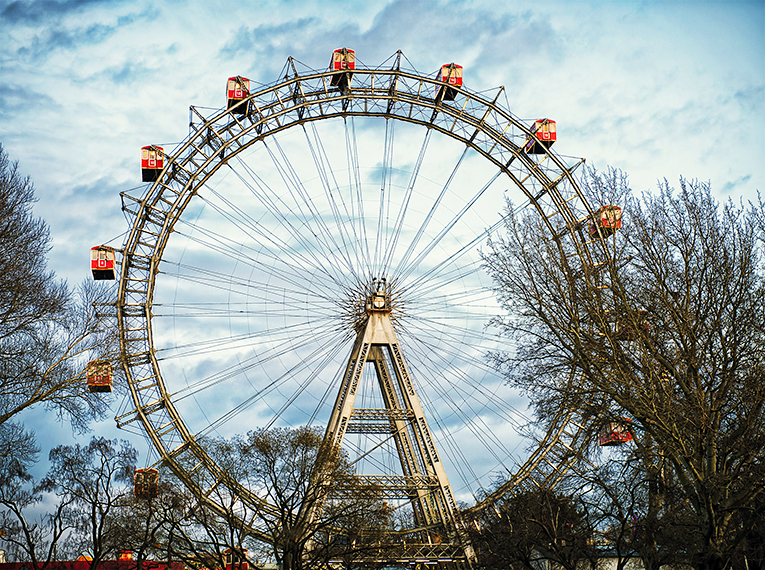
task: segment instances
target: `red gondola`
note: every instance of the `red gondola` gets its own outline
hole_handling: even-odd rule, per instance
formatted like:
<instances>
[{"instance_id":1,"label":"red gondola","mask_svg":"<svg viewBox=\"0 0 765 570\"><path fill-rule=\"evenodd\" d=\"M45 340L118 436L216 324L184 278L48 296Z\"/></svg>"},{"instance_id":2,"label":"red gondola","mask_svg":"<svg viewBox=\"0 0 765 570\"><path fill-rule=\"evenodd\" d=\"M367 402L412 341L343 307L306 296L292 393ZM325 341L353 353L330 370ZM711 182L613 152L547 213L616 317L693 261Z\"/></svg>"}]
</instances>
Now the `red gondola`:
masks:
<instances>
[{"instance_id":1,"label":"red gondola","mask_svg":"<svg viewBox=\"0 0 765 570\"><path fill-rule=\"evenodd\" d=\"M463 67L454 63L442 65L439 74L439 81L445 84L438 87L436 95L436 100L443 100L452 101L456 98L458 91L463 86Z\"/></svg>"},{"instance_id":2,"label":"red gondola","mask_svg":"<svg viewBox=\"0 0 765 570\"><path fill-rule=\"evenodd\" d=\"M227 109L232 109L239 114L247 114L249 105L244 101L250 94L250 80L240 76L229 77L227 84Z\"/></svg>"},{"instance_id":3,"label":"red gondola","mask_svg":"<svg viewBox=\"0 0 765 570\"><path fill-rule=\"evenodd\" d=\"M150 145L142 148L141 166L142 170L142 182L153 182L157 180L164 166L164 156L163 147L154 145Z\"/></svg>"},{"instance_id":4,"label":"red gondola","mask_svg":"<svg viewBox=\"0 0 765 570\"><path fill-rule=\"evenodd\" d=\"M606 205L599 208L593 215L589 222L588 228L588 232L591 238L595 238L600 233L603 237L607 237L613 234L622 227L622 211L620 207L612 205Z\"/></svg>"},{"instance_id":5,"label":"red gondola","mask_svg":"<svg viewBox=\"0 0 765 570\"><path fill-rule=\"evenodd\" d=\"M112 392L113 384L112 364L108 361L102 360L95 360L88 362L86 371L87 383L90 392Z\"/></svg>"},{"instance_id":6,"label":"red gondola","mask_svg":"<svg viewBox=\"0 0 765 570\"><path fill-rule=\"evenodd\" d=\"M614 328L614 336L616 340L625 341L632 341L637 339L639 329L642 329L647 332L651 327L647 320L648 315L648 311L643 309L632 311L631 317L629 314L621 316L616 322Z\"/></svg>"},{"instance_id":7,"label":"red gondola","mask_svg":"<svg viewBox=\"0 0 765 570\"><path fill-rule=\"evenodd\" d=\"M224 550L225 568L227 570L248 570L249 565L247 556L248 554L248 549L240 548L236 549L228 549Z\"/></svg>"},{"instance_id":8,"label":"red gondola","mask_svg":"<svg viewBox=\"0 0 765 570\"><path fill-rule=\"evenodd\" d=\"M532 129L533 136L527 139L524 149L529 154L544 154L554 143L557 139L556 122L549 119L536 120Z\"/></svg>"},{"instance_id":9,"label":"red gondola","mask_svg":"<svg viewBox=\"0 0 765 570\"><path fill-rule=\"evenodd\" d=\"M136 469L134 476L134 494L137 498L144 499L150 499L156 497L158 494L159 475L158 470L151 468L145 468L141 469Z\"/></svg>"},{"instance_id":10,"label":"red gondola","mask_svg":"<svg viewBox=\"0 0 765 570\"><path fill-rule=\"evenodd\" d=\"M355 69L355 51L347 48L341 48L334 50L332 58L331 67L332 71L346 71L346 73L335 74L331 78L330 85L338 87L343 90L347 88L353 75L351 71Z\"/></svg>"},{"instance_id":11,"label":"red gondola","mask_svg":"<svg viewBox=\"0 0 765 570\"><path fill-rule=\"evenodd\" d=\"M120 550L118 554L118 560L121 561L129 561L133 560L133 551L129 550Z\"/></svg>"},{"instance_id":12,"label":"red gondola","mask_svg":"<svg viewBox=\"0 0 765 570\"><path fill-rule=\"evenodd\" d=\"M91 269L94 280L113 280L116 278L115 267L115 252L114 248L104 245L91 247Z\"/></svg>"},{"instance_id":13,"label":"red gondola","mask_svg":"<svg viewBox=\"0 0 765 570\"><path fill-rule=\"evenodd\" d=\"M599 433L598 442L600 446L615 446L622 445L633 440L632 434L628 428L629 420L625 419L621 422L610 422L603 425Z\"/></svg>"}]
</instances>

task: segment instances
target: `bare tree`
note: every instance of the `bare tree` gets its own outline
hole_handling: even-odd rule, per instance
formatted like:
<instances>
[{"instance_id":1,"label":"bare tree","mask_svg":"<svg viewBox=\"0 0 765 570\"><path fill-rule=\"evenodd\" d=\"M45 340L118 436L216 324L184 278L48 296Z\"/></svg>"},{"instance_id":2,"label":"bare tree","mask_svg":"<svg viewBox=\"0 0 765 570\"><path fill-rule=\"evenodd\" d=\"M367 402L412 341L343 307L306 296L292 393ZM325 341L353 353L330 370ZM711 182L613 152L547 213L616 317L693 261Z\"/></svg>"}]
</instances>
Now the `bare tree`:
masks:
<instances>
[{"instance_id":1,"label":"bare tree","mask_svg":"<svg viewBox=\"0 0 765 570\"><path fill-rule=\"evenodd\" d=\"M168 561L180 560L190 567L222 568L230 565L246 561L245 553L263 553L263 545L251 536L249 525L253 523L253 517L248 517L237 497L229 492L228 485L216 485L205 493L200 489L193 491L183 488L178 481L170 494L161 498L161 509L157 509L156 521L158 530L155 534L160 537L160 547ZM242 464L235 445L222 439L208 442L208 452L219 467L226 472L231 481L241 482L246 476L246 466ZM214 510L210 505L210 500L218 506Z\"/></svg>"},{"instance_id":2,"label":"bare tree","mask_svg":"<svg viewBox=\"0 0 765 570\"><path fill-rule=\"evenodd\" d=\"M192 502L187 491L177 482L170 482L171 475L164 471L158 485L158 492L156 496L144 497L128 496L118 503L114 512L113 523L114 531L109 537L111 550L128 550L133 552L133 557L137 568L142 568L144 561L154 558L165 559L169 562L185 559L181 556L173 556L176 549L173 530L176 526L181 525Z\"/></svg>"},{"instance_id":3,"label":"bare tree","mask_svg":"<svg viewBox=\"0 0 765 570\"><path fill-rule=\"evenodd\" d=\"M645 570L654 570L680 563L687 559L687 552L699 550L700 538L693 511L688 506L681 490L662 464L643 449L630 448L597 466L593 466L574 477L583 491L578 496L597 529L596 539L608 547L616 561L616 570L622 570L636 557L642 559Z\"/></svg>"},{"instance_id":4,"label":"bare tree","mask_svg":"<svg viewBox=\"0 0 765 570\"><path fill-rule=\"evenodd\" d=\"M51 468L39 487L62 497L70 506L69 515L75 531L67 540L79 550L89 553L93 560L93 566L97 567L100 562L115 554L119 547L113 537L120 534L117 514L120 505L127 502L132 493L132 482L138 453L125 441L110 440L100 437L93 437L88 445L59 446L50 451Z\"/></svg>"},{"instance_id":5,"label":"bare tree","mask_svg":"<svg viewBox=\"0 0 765 570\"><path fill-rule=\"evenodd\" d=\"M496 292L508 315L495 321L521 347L518 352L493 354L494 361L513 383L526 389L542 414L562 406L579 411L579 419L595 434L603 421L628 422L636 441L663 459L691 509L701 543L696 552L688 552L687 561L700 568L721 568L732 559L744 538L762 518L765 469L765 258L762 249L762 206L746 209L729 202L718 206L708 184L682 180L677 193L664 181L656 195L645 194L640 200L631 196L624 175L611 170L604 174L590 172L586 188L594 205L619 203L624 209L624 228L606 241L617 262L594 267L579 261L573 243L564 236L552 239L533 214L520 220L509 206L504 234L491 241L483 259L496 285Z\"/></svg>"},{"instance_id":6,"label":"bare tree","mask_svg":"<svg viewBox=\"0 0 765 570\"><path fill-rule=\"evenodd\" d=\"M0 455L27 453L31 434L20 440L17 415L32 406L42 404L70 422L76 431L85 431L91 418L102 416L108 408L103 396L89 393L86 384L84 370L88 359L116 357L113 341L116 337L110 329L113 319L108 319L100 307L111 300L112 292L106 287L87 282L73 292L47 268L46 257L50 247L48 227L42 219L33 216L34 188L29 178L20 174L17 163L12 163L0 144Z\"/></svg>"},{"instance_id":7,"label":"bare tree","mask_svg":"<svg viewBox=\"0 0 765 570\"><path fill-rule=\"evenodd\" d=\"M59 559L61 541L73 528L71 516L71 499L63 497L49 504L48 512L40 512L45 496L43 490L28 471L29 461L24 457L2 456L0 460L0 527L3 531L0 540L6 551L7 559L29 562L34 570L40 570L46 567L51 561Z\"/></svg>"},{"instance_id":8,"label":"bare tree","mask_svg":"<svg viewBox=\"0 0 765 570\"><path fill-rule=\"evenodd\" d=\"M471 512L473 524L469 526L472 543L477 553L479 566L488 569L535 569L546 561L553 566L571 570L597 567L597 549L592 540L594 528L582 503L576 498L561 495L545 488L534 491L520 493L489 505L477 512Z\"/></svg>"},{"instance_id":9,"label":"bare tree","mask_svg":"<svg viewBox=\"0 0 765 570\"><path fill-rule=\"evenodd\" d=\"M351 567L377 548L390 524L391 511L382 498L381 490L374 485L366 484L356 476L345 455L338 449L329 449L322 444L323 435L319 430L304 427L295 429L279 428L257 430L249 433L246 440L239 441L239 457L247 472L247 484L265 494L269 502L281 513L278 519L265 521L273 541L271 553L285 570L323 567L330 560L344 560L346 567Z\"/></svg>"},{"instance_id":10,"label":"bare tree","mask_svg":"<svg viewBox=\"0 0 765 570\"><path fill-rule=\"evenodd\" d=\"M166 471L162 477L162 491L151 499L134 499L124 504L119 517L122 534L121 542L139 553L139 565L144 553L151 553L168 561L183 561L187 566L199 568L222 567L231 562L242 561L245 550L256 559L274 559L286 569L325 568L329 560L341 561L346 568L358 567L379 554L384 534L388 529L391 510L382 499L380 489L373 485L363 484L356 476L344 456L335 450L327 454L322 445L322 433L308 428L276 429L252 431L247 438L205 440L204 444L210 457L225 475L226 481L187 490ZM266 516L246 508L231 489L241 485L264 498L276 508Z\"/></svg>"}]
</instances>

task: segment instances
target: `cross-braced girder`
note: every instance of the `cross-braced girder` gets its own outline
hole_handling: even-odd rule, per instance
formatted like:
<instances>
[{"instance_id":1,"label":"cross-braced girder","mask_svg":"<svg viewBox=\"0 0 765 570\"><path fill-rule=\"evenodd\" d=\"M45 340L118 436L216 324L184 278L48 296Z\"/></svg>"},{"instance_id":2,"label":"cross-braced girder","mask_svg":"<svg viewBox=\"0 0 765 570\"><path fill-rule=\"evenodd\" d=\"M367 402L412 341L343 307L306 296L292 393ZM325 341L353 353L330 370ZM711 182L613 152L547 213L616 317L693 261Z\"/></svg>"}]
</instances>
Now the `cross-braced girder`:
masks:
<instances>
[{"instance_id":1,"label":"cross-braced girder","mask_svg":"<svg viewBox=\"0 0 765 570\"><path fill-rule=\"evenodd\" d=\"M395 441L402 475L363 476L363 481L377 486L385 497L390 499L401 498L410 500L416 525L429 528L419 538L426 540L437 536L438 540L459 545L464 551L460 557L472 558L472 551L459 524L457 505L413 380L409 373L391 317L389 298L394 293L384 284L373 282L370 286L366 309L346 367L324 438L325 445L341 447L345 436L351 427L359 429L368 424L358 419L388 419L387 428ZM373 366L384 407L379 409L356 409L354 405L359 389L362 374L366 366ZM330 488L329 493L340 496L347 490Z\"/></svg>"}]
</instances>

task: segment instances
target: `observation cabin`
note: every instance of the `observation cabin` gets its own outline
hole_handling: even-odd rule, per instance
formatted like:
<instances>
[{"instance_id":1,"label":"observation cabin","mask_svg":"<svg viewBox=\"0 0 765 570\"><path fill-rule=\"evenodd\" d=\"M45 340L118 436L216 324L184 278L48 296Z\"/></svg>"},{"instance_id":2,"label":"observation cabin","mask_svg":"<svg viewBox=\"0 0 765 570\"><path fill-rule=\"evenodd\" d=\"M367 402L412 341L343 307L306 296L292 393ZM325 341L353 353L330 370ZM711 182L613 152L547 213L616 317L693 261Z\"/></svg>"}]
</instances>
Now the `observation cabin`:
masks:
<instances>
[{"instance_id":1,"label":"observation cabin","mask_svg":"<svg viewBox=\"0 0 765 570\"><path fill-rule=\"evenodd\" d=\"M334 87L338 87L342 90L347 89L353 74L352 72L355 68L355 51L347 48L342 48L334 50L330 67L334 71L344 71L347 73L339 73L332 76L329 84Z\"/></svg>"},{"instance_id":2,"label":"observation cabin","mask_svg":"<svg viewBox=\"0 0 765 570\"><path fill-rule=\"evenodd\" d=\"M164 166L164 152L163 147L154 145L142 147L141 159L142 177L142 182L154 182L159 179L159 176Z\"/></svg>"},{"instance_id":3,"label":"observation cabin","mask_svg":"<svg viewBox=\"0 0 765 570\"><path fill-rule=\"evenodd\" d=\"M157 469L149 468L144 468L140 469L136 469L134 475L134 494L136 498L143 499L149 499L154 498L158 495L159 473Z\"/></svg>"},{"instance_id":4,"label":"observation cabin","mask_svg":"<svg viewBox=\"0 0 765 570\"><path fill-rule=\"evenodd\" d=\"M598 440L599 446L619 446L633 440L633 436L628 427L629 423L629 420L625 418L622 422L610 422L603 425L600 430Z\"/></svg>"},{"instance_id":5,"label":"observation cabin","mask_svg":"<svg viewBox=\"0 0 765 570\"><path fill-rule=\"evenodd\" d=\"M115 250L111 246L101 245L91 248L91 269L94 280L115 280L116 276L115 269Z\"/></svg>"},{"instance_id":6,"label":"observation cabin","mask_svg":"<svg viewBox=\"0 0 765 570\"><path fill-rule=\"evenodd\" d=\"M452 62L452 63L442 65L437 79L444 84L437 87L436 97L436 101L454 101L463 84L463 67Z\"/></svg>"},{"instance_id":7,"label":"observation cabin","mask_svg":"<svg viewBox=\"0 0 765 570\"><path fill-rule=\"evenodd\" d=\"M113 371L111 363L105 360L96 360L88 362L86 370L86 375L88 388L90 392L100 393L107 392L112 392L113 388Z\"/></svg>"},{"instance_id":8,"label":"observation cabin","mask_svg":"<svg viewBox=\"0 0 765 570\"><path fill-rule=\"evenodd\" d=\"M614 328L614 336L616 340L625 341L633 341L637 339L640 331L648 332L651 326L647 320L648 316L648 311L644 309L638 309L624 315L616 321Z\"/></svg>"},{"instance_id":9,"label":"observation cabin","mask_svg":"<svg viewBox=\"0 0 765 570\"><path fill-rule=\"evenodd\" d=\"M611 205L603 205L593 215L588 224L588 231L590 238L596 238L599 234L604 237L609 237L622 227L622 210L619 206Z\"/></svg>"},{"instance_id":10,"label":"observation cabin","mask_svg":"<svg viewBox=\"0 0 765 570\"><path fill-rule=\"evenodd\" d=\"M554 144L557 139L556 122L546 118L536 120L531 130L533 135L527 139L524 149L527 154L544 154Z\"/></svg>"},{"instance_id":11,"label":"observation cabin","mask_svg":"<svg viewBox=\"0 0 765 570\"><path fill-rule=\"evenodd\" d=\"M373 280L370 294L367 295L366 306L366 311L368 314L377 313L390 313L391 311L390 300L388 294L388 288L386 280L385 278L379 280L375 279Z\"/></svg>"},{"instance_id":12,"label":"observation cabin","mask_svg":"<svg viewBox=\"0 0 765 570\"><path fill-rule=\"evenodd\" d=\"M225 564L225 570L248 570L249 566L248 559L248 549L240 548L235 549L227 549L223 552Z\"/></svg>"},{"instance_id":13,"label":"observation cabin","mask_svg":"<svg viewBox=\"0 0 765 570\"><path fill-rule=\"evenodd\" d=\"M234 113L245 115L248 113L249 102L244 102L250 94L250 80L241 76L229 77L227 83L227 109L233 109Z\"/></svg>"}]
</instances>

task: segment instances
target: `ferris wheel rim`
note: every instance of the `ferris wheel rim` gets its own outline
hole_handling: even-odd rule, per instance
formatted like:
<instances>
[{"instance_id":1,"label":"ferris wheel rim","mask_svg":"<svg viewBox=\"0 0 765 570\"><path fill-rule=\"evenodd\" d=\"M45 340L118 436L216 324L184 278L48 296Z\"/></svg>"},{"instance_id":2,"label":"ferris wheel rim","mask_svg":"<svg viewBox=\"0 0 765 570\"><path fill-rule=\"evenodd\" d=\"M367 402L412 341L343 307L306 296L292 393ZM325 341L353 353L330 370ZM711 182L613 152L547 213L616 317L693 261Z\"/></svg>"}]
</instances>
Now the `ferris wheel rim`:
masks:
<instances>
[{"instance_id":1,"label":"ferris wheel rim","mask_svg":"<svg viewBox=\"0 0 765 570\"><path fill-rule=\"evenodd\" d=\"M189 450L209 469L214 469L212 462L186 426L168 394L154 352L151 315L153 304L155 277L168 237L192 196L227 162L260 140L298 125L335 118L360 117L380 117L408 122L437 131L472 148L491 161L522 190L548 223L552 239L560 240L561 226L553 228L549 221L549 210L539 204L543 195L555 196L563 180L581 204L575 214L568 196L553 201L559 207L565 233L574 236L581 230L581 218L593 213L575 182L573 171L581 162L569 167L551 150L543 156L556 168L543 168L533 161L517 142L532 133L528 127L496 104L498 97L492 102L465 88L462 92L466 100L462 108L427 98L406 99L400 90L363 90L352 87L330 95L326 85L336 72L325 71L304 75L294 75L251 94L247 100L255 104L269 95L277 95L272 108L281 105L282 110L264 116L265 106L258 106L259 119L246 126L234 109L226 109L203 119L167 161L162 177L151 186L142 199L133 199L138 204L133 225L125 243L122 272L119 288L119 327L125 370L135 406L134 418L140 421L164 461L175 470L179 468L174 458ZM492 146L505 142L512 157L506 164L476 141L478 134L489 132L489 123L486 119L493 113L504 118L507 125ZM386 77L391 87L401 80L411 81L437 89L439 80L399 70L355 69L356 82L364 74L379 82ZM437 114L443 113L456 123L465 115L468 99L486 109L482 122L464 121L474 131L472 137L464 136L433 121ZM160 429L148 417L164 409L171 426L181 437L182 443L168 449L161 440ZM305 92L292 98L293 106L286 105L279 95L280 91L296 92L301 85L312 81L324 84L326 98L307 99ZM129 318L145 318L147 338L146 350L134 350L135 341L125 315ZM161 224L161 228L151 255L137 253L148 223ZM515 159L525 166L528 176L537 181L537 188L532 193L508 167ZM148 278L144 301L140 303L142 294L128 289L134 278L130 275L131 268ZM155 390L131 372L140 363L151 364ZM224 124L236 132L216 149L211 128ZM194 164L192 147L208 136L209 156L197 149L204 158L193 172L188 165ZM384 113L353 107L362 100L373 104L382 101L395 104ZM162 215L156 201L164 196L176 194L175 207ZM297 116L292 122L281 121L277 128L262 133L263 125L290 114ZM432 113L430 121L411 116L415 108ZM396 103L410 106L408 117L394 113ZM582 257L590 259L592 255L585 241L581 240ZM516 131L516 143L504 134L512 127ZM309 108L320 109L318 114L305 114ZM237 146L239 139L250 136L250 140ZM152 392L156 398L141 398ZM333 111L324 112L322 104ZM192 114L200 115L192 106ZM267 510L269 504L258 505Z\"/></svg>"}]
</instances>

